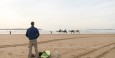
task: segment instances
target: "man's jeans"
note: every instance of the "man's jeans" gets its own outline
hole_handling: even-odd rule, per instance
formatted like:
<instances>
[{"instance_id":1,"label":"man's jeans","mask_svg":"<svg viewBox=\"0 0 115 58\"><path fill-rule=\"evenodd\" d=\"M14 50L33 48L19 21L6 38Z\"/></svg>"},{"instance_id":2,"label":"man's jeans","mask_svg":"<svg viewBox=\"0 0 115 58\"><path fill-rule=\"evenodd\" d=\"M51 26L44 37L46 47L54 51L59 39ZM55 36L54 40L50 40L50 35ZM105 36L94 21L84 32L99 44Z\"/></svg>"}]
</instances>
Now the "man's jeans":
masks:
<instances>
[{"instance_id":1,"label":"man's jeans","mask_svg":"<svg viewBox=\"0 0 115 58\"><path fill-rule=\"evenodd\" d=\"M31 58L32 56L32 46L34 46L36 55L36 58L40 56L39 55L37 47L37 40L36 39L34 40L30 40L29 43L29 53L28 58Z\"/></svg>"}]
</instances>

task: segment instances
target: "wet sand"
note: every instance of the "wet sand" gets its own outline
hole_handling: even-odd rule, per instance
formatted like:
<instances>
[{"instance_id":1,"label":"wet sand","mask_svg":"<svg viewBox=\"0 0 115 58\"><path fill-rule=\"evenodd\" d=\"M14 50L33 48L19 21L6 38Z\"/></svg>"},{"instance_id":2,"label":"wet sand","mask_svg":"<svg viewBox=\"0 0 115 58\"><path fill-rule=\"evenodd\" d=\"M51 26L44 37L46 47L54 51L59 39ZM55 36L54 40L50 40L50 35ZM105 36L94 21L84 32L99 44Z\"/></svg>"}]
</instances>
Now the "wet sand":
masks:
<instances>
[{"instance_id":1,"label":"wet sand","mask_svg":"<svg viewBox=\"0 0 115 58\"><path fill-rule=\"evenodd\" d=\"M56 58L57 55L58 57L59 58L115 58L115 34L62 34L64 35L59 34L55 35L57 34L53 35L40 35L40 37L38 39L38 49L39 51L50 50L51 52L51 56L52 58ZM13 35L2 35L1 33L0 38L0 58L27 58L28 54L28 38L25 37L25 35L21 35L17 34ZM33 50L33 55L34 53L34 48ZM56 52L57 50L57 54Z\"/></svg>"}]
</instances>

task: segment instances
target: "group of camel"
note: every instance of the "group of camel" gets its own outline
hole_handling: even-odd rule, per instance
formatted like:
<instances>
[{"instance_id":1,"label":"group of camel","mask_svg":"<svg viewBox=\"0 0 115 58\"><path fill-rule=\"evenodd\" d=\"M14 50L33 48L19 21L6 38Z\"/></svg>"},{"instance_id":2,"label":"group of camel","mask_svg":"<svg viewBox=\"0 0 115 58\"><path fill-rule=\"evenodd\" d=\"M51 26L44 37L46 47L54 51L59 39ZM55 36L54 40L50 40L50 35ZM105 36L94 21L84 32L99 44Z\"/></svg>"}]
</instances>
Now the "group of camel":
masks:
<instances>
[{"instance_id":1,"label":"group of camel","mask_svg":"<svg viewBox=\"0 0 115 58\"><path fill-rule=\"evenodd\" d=\"M68 30L71 34L80 33L80 31L78 30ZM65 30L61 30L61 29L55 32L63 33L67 34L68 33L66 29Z\"/></svg>"}]
</instances>

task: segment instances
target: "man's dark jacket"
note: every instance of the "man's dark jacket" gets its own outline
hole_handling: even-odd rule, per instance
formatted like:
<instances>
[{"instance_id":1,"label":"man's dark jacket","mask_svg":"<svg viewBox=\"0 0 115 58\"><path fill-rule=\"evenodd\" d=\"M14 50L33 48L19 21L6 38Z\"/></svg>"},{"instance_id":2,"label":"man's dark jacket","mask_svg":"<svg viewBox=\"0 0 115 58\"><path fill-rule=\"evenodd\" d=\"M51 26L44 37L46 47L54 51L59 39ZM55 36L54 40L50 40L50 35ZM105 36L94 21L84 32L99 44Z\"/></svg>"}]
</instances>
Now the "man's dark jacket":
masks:
<instances>
[{"instance_id":1,"label":"man's dark jacket","mask_svg":"<svg viewBox=\"0 0 115 58\"><path fill-rule=\"evenodd\" d=\"M40 34L39 35L39 30L33 26L31 26L31 27L27 29L26 36L30 39L28 40L33 40L38 38Z\"/></svg>"}]
</instances>

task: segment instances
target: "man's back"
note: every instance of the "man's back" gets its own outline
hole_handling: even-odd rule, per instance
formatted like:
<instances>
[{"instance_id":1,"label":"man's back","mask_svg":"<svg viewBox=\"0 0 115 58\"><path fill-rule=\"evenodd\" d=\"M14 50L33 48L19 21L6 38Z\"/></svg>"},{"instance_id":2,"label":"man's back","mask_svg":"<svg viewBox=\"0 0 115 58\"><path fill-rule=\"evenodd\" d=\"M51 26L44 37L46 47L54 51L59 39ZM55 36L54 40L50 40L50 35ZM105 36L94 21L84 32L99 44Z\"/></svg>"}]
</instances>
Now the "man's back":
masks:
<instances>
[{"instance_id":1,"label":"man's back","mask_svg":"<svg viewBox=\"0 0 115 58\"><path fill-rule=\"evenodd\" d=\"M37 39L39 35L39 33L38 29L33 26L28 29L27 30L26 35L29 39L30 40Z\"/></svg>"}]
</instances>

